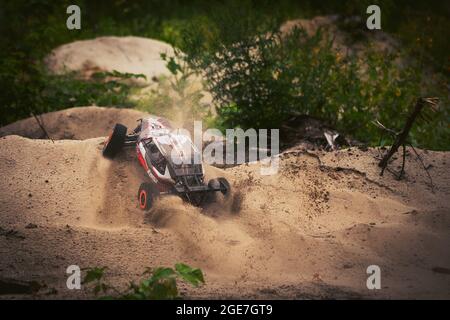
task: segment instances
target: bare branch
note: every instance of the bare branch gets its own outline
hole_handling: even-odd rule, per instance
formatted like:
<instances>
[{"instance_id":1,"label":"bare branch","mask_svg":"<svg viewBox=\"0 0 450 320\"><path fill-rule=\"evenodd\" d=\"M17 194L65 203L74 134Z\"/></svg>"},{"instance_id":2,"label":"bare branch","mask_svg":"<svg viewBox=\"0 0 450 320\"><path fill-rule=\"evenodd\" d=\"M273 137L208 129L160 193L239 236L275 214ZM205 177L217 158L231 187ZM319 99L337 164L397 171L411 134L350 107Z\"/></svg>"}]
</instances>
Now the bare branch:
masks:
<instances>
[{"instance_id":1,"label":"bare branch","mask_svg":"<svg viewBox=\"0 0 450 320\"><path fill-rule=\"evenodd\" d=\"M51 140L54 144L54 140L50 137L41 120L33 113L30 114L35 118L35 119L41 129L49 140Z\"/></svg>"}]
</instances>

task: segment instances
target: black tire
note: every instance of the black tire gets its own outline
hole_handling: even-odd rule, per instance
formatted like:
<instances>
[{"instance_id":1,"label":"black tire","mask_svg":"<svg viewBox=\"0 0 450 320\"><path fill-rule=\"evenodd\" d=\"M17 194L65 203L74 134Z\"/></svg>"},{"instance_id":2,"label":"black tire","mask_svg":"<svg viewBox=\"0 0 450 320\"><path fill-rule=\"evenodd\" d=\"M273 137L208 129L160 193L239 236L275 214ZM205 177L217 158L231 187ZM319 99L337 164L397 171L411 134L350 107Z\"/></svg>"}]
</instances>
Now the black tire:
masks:
<instances>
[{"instance_id":1,"label":"black tire","mask_svg":"<svg viewBox=\"0 0 450 320\"><path fill-rule=\"evenodd\" d=\"M212 179L208 182L208 187L216 189L220 187L222 189L221 192L226 198L231 192L231 187L229 183L225 178L221 177L220 178Z\"/></svg>"},{"instance_id":2,"label":"black tire","mask_svg":"<svg viewBox=\"0 0 450 320\"><path fill-rule=\"evenodd\" d=\"M106 140L104 144L102 152L105 157L109 158L113 158L122 148L124 144L127 132L127 127L121 124L116 124L111 134Z\"/></svg>"},{"instance_id":3,"label":"black tire","mask_svg":"<svg viewBox=\"0 0 450 320\"><path fill-rule=\"evenodd\" d=\"M142 183L139 189L138 196L139 207L143 210L150 210L159 196L159 191L154 184L150 183Z\"/></svg>"},{"instance_id":4,"label":"black tire","mask_svg":"<svg viewBox=\"0 0 450 320\"><path fill-rule=\"evenodd\" d=\"M229 183L225 178L222 177L218 178L218 179L221 185L224 189L225 190L221 190L222 194L226 197L228 197L231 193L231 187Z\"/></svg>"},{"instance_id":5,"label":"black tire","mask_svg":"<svg viewBox=\"0 0 450 320\"><path fill-rule=\"evenodd\" d=\"M206 197L206 204L210 204L216 202L217 198L217 196L215 191L211 191L210 193L209 191ZM219 183L218 179L210 179L208 183L208 189L215 189L217 186L217 189L220 185L220 181Z\"/></svg>"}]
</instances>

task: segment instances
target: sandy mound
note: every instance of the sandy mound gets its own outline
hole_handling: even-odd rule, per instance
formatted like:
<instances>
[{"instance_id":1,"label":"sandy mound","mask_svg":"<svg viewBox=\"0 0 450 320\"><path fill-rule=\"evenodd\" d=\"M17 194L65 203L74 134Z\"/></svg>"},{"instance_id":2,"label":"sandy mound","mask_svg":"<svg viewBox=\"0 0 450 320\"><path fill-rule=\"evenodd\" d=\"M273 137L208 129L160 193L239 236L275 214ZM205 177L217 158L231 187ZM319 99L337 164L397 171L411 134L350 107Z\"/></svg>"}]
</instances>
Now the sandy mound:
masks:
<instances>
[{"instance_id":1,"label":"sandy mound","mask_svg":"<svg viewBox=\"0 0 450 320\"><path fill-rule=\"evenodd\" d=\"M115 123L121 123L127 126L131 130L137 126L137 120L149 114L131 109L106 108L102 107L91 106L89 107L76 107L54 112L47 113L39 116L50 137L55 140L66 139L84 139L107 136ZM26 119L18 121L0 128L0 136L13 135L19 135L25 137L37 139L46 138L45 134L39 126L35 118L31 117Z\"/></svg>"},{"instance_id":2,"label":"sandy mound","mask_svg":"<svg viewBox=\"0 0 450 320\"><path fill-rule=\"evenodd\" d=\"M173 54L173 49L169 44L156 40L145 38L128 36L130 37L101 37L91 40L78 41L63 45L53 50L49 56L45 59L46 64L49 70L54 73L59 74L69 71L78 71L86 78L90 77L93 73L101 71L111 71L116 70L123 73L146 74L148 82L154 77L170 74L160 56L161 53Z\"/></svg>"},{"instance_id":3,"label":"sandy mound","mask_svg":"<svg viewBox=\"0 0 450 320\"><path fill-rule=\"evenodd\" d=\"M17 136L8 136L0 139L0 213L0 276L6 278L43 281L48 287L57 289L49 297L86 297L86 290L72 291L66 289L66 266L73 264L81 266L108 266L111 283L125 285L128 280L137 279L146 266L172 265L181 261L204 269L207 284L199 289L183 288L184 292L194 297L303 298L344 297L449 298L450 276L444 272L450 268L450 233L450 176L448 171L449 153L428 152L423 154L434 180L434 193L430 188L427 177L412 156L407 157L407 180L397 181L388 174L381 178L374 157L380 150L374 149L365 152L355 149L313 154L298 151L282 154L279 174L261 177L258 164L245 165L225 170L207 167L208 176L224 175L232 182L235 192L232 198L203 209L193 207L176 197L163 198L151 212L145 214L137 207L136 194L140 183L146 179L131 150L111 162L101 156L103 138L58 141L32 140ZM366 289L366 268L374 263L382 269L382 290L372 291Z\"/></svg>"}]
</instances>

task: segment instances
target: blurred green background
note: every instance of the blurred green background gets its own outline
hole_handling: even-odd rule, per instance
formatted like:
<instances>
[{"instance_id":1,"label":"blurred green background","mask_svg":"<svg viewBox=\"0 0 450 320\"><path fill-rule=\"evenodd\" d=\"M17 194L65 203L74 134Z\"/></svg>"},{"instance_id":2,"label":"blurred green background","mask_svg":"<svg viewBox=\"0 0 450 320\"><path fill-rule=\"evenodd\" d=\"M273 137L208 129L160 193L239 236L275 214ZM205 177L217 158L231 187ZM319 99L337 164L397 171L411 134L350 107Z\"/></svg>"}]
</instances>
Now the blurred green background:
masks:
<instances>
[{"instance_id":1,"label":"blurred green background","mask_svg":"<svg viewBox=\"0 0 450 320\"><path fill-rule=\"evenodd\" d=\"M381 1L325 1L261 0L220 1L180 0L131 1L119 0L101 1L1 0L0 5L0 29L2 37L0 44L0 126L29 116L31 112L38 114L70 107L94 104L108 106L135 107L136 103L127 97L132 89L124 84L82 81L71 75L56 76L46 73L42 60L52 49L64 43L106 35L124 36L129 35L148 37L165 41L180 48L190 56L191 67L213 62L210 49L229 46L228 39L240 39L242 28L248 28L244 36L264 32L290 19L309 18L319 15L338 14L345 17L360 16L363 20L349 31L365 28L366 9L369 4L378 4L382 10L382 29L401 41L403 53L415 61L408 69L396 70L391 60L376 54L368 53L365 61L369 66L366 76L360 75L358 61L340 61L326 47L319 50L316 65L301 55L287 53L283 58L291 60L289 65L282 61L284 69L296 70L301 74L333 72L336 76L319 78L322 88L305 83L296 90L309 90L309 99L293 100L298 95L288 88L295 74L285 72L284 83L267 78L267 72L252 73L250 82L263 87L270 83L271 99L258 101L265 111L255 127L279 127L290 116L288 112L279 112L284 105L299 105L295 111L324 119L337 128L371 145L383 144L377 131L370 122L376 117L387 125L399 129L414 99L421 95L438 96L441 100L441 110L431 122L417 124L411 135L412 144L426 148L440 150L450 150L449 80L450 76L449 2L432 0L424 1L389 0ZM213 84L209 89L221 103L216 124L223 127L230 126L250 127L251 123L242 119L252 119L255 113L239 89L223 100L224 88ZM82 12L82 29L70 31L66 27L66 7L71 4L80 5ZM275 65L280 63L280 51L273 50L267 60ZM303 52L317 46L319 41L302 48ZM437 80L429 81L425 72L432 73ZM283 106L277 106L277 99L283 100ZM288 50L295 51L294 42ZM201 46L193 46L197 42L201 41ZM265 71L272 71L270 65ZM192 36L192 30L198 33Z\"/></svg>"}]
</instances>

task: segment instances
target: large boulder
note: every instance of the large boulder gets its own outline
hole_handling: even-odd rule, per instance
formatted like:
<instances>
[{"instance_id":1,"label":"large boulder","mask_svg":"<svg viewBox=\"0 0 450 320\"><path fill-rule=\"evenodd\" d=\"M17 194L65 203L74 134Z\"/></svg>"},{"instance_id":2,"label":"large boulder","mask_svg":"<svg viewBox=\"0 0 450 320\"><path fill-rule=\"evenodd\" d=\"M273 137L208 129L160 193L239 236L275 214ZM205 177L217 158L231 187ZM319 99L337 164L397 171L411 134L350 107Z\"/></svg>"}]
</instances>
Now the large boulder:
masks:
<instances>
[{"instance_id":1,"label":"large boulder","mask_svg":"<svg viewBox=\"0 0 450 320\"><path fill-rule=\"evenodd\" d=\"M152 78L169 74L165 61L161 59L161 53L165 53L169 55L173 55L173 49L169 44L156 40L146 38L129 36L130 37L114 37L101 37L90 40L77 41L57 47L45 58L45 62L49 71L55 74L62 74L69 71L78 71L83 78L89 78L94 72L108 71L112 71L116 70L123 73L145 74L149 82Z\"/></svg>"}]
</instances>

